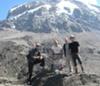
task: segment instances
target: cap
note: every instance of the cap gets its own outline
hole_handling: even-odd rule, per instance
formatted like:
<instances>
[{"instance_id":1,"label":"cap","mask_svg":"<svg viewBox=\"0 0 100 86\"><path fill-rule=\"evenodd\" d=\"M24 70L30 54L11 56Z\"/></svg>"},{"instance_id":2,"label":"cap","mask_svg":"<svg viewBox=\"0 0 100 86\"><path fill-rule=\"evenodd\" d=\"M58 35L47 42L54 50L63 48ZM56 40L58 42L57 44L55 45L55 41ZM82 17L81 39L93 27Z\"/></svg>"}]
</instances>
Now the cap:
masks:
<instances>
[{"instance_id":1,"label":"cap","mask_svg":"<svg viewBox=\"0 0 100 86\"><path fill-rule=\"evenodd\" d=\"M75 38L75 36L74 35L70 35L70 38Z\"/></svg>"},{"instance_id":2,"label":"cap","mask_svg":"<svg viewBox=\"0 0 100 86\"><path fill-rule=\"evenodd\" d=\"M41 46L41 44L40 43L36 43L36 46Z\"/></svg>"}]
</instances>

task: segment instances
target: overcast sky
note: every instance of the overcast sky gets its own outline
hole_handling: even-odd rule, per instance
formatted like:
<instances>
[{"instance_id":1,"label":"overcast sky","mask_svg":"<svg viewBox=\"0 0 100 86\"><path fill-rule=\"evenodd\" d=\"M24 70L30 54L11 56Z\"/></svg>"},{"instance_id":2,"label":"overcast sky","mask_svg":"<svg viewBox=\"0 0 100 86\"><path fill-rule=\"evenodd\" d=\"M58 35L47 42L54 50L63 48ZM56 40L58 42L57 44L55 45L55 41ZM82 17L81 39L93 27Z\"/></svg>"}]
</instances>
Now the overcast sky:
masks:
<instances>
[{"instance_id":1,"label":"overcast sky","mask_svg":"<svg viewBox=\"0 0 100 86\"><path fill-rule=\"evenodd\" d=\"M2 20L6 18L9 8L10 10L13 6L26 2L31 1L33 0L0 0L0 20ZM82 2L87 3L95 4L100 6L100 0L81 0Z\"/></svg>"}]
</instances>

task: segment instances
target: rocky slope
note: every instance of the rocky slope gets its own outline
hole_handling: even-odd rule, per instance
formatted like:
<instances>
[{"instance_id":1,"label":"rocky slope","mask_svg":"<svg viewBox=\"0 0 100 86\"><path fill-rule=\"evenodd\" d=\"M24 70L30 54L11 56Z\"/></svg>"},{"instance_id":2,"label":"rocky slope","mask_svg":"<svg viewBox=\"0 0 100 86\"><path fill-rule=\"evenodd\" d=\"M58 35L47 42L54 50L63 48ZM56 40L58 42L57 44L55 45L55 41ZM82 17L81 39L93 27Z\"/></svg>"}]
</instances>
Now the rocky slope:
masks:
<instances>
[{"instance_id":1,"label":"rocky slope","mask_svg":"<svg viewBox=\"0 0 100 86\"><path fill-rule=\"evenodd\" d=\"M0 73L0 86L27 86L24 81L27 77L27 61L26 57L25 57L28 52L29 49L33 46L32 44L39 41L40 42L47 48L45 49L49 49L49 46L46 45L51 44L52 44L52 40L53 38L57 38L61 44L64 42L62 38L63 38L67 35L58 34L54 33L47 34L43 33L39 34L28 32L17 32L5 31L1 31L0 34ZM49 57L48 55L46 58L46 65L48 70L47 70L41 72L41 68L37 65L34 70L33 75L33 86L48 86L52 84L52 86L66 86L66 84L69 86L99 86L100 84L100 62L100 40L100 34L99 32L91 33L87 32L89 33L84 33L76 34L75 32L75 35L79 41L81 45L80 53L83 64L85 68L85 74L83 74L68 76L67 69L68 69L67 66L63 70L61 75L56 75L54 72L50 71L49 72L50 67L50 63L51 65L52 61ZM60 62L61 63L63 63L64 59L63 58ZM41 38L41 34L42 36L44 38ZM59 60L56 61L58 61L58 65L59 64ZM71 34L67 34L68 36ZM47 51L46 53L48 53Z\"/></svg>"},{"instance_id":2,"label":"rocky slope","mask_svg":"<svg viewBox=\"0 0 100 86\"><path fill-rule=\"evenodd\" d=\"M21 31L25 31L42 32L47 32L45 33L54 32L82 32L89 31L100 30L100 7L93 5L89 4L85 4L77 0L45 0L41 1L37 0L32 2L26 3L16 6L9 10L8 15L6 20L0 22L0 29L11 28L14 30L16 29Z\"/></svg>"}]
</instances>

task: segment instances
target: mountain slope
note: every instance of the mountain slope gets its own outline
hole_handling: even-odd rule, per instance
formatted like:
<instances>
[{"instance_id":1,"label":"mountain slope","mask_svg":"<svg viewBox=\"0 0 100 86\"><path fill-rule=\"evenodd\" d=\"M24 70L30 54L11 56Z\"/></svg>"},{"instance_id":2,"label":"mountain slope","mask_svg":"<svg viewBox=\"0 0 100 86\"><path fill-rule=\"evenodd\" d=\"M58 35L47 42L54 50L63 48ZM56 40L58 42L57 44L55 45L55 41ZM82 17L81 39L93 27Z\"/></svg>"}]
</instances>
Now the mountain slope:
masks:
<instances>
[{"instance_id":1,"label":"mountain slope","mask_svg":"<svg viewBox=\"0 0 100 86\"><path fill-rule=\"evenodd\" d=\"M88 4L85 4L79 1L75 0L45 0L43 1L35 1L27 3L22 4L18 6L14 7L11 9L9 11L6 21L12 24L7 25L11 28L23 31L43 32L82 32L89 31L100 30L100 8L96 6ZM2 25L3 23L4 25L7 23L3 22L0 24L1 27L6 27Z\"/></svg>"}]
</instances>

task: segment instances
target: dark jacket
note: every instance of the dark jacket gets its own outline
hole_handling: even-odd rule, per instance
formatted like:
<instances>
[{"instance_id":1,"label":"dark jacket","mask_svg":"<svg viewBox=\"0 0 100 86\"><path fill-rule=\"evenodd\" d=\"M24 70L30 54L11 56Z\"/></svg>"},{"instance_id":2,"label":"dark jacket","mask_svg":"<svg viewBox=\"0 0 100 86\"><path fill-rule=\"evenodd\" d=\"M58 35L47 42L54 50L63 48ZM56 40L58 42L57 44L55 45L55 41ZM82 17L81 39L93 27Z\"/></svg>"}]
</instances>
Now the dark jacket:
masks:
<instances>
[{"instance_id":1,"label":"dark jacket","mask_svg":"<svg viewBox=\"0 0 100 86\"><path fill-rule=\"evenodd\" d=\"M41 54L39 50L40 49L34 48L30 50L27 56L26 56L28 61L31 62L35 61L34 60L34 56L40 56Z\"/></svg>"},{"instance_id":2,"label":"dark jacket","mask_svg":"<svg viewBox=\"0 0 100 86\"><path fill-rule=\"evenodd\" d=\"M78 49L80 45L79 42L75 41L69 44L69 48L72 54L73 53L78 53L79 51L79 49Z\"/></svg>"}]
</instances>

